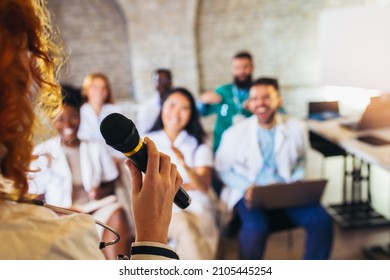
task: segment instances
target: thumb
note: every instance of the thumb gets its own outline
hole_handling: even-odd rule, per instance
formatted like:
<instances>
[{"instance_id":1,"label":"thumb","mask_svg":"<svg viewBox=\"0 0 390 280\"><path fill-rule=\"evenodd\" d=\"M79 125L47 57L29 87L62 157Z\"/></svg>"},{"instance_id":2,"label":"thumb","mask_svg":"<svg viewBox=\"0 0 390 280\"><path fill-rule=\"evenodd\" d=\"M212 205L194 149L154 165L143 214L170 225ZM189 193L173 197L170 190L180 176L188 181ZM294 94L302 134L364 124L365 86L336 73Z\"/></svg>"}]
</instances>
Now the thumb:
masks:
<instances>
[{"instance_id":1,"label":"thumb","mask_svg":"<svg viewBox=\"0 0 390 280\"><path fill-rule=\"evenodd\" d=\"M142 187L142 176L141 172L130 160L126 160L125 163L129 170L131 175L132 181L132 192L133 196L138 194L140 191Z\"/></svg>"}]
</instances>

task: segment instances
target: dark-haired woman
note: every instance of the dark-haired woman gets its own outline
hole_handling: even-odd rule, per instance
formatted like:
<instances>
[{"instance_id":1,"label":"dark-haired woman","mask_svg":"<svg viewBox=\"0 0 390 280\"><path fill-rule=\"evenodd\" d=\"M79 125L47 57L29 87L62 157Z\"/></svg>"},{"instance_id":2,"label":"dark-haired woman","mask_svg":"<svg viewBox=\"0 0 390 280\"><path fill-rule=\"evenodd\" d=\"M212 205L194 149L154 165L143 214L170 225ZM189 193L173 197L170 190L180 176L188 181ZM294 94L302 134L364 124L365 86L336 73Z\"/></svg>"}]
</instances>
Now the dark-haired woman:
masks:
<instances>
[{"instance_id":1,"label":"dark-haired woman","mask_svg":"<svg viewBox=\"0 0 390 280\"><path fill-rule=\"evenodd\" d=\"M130 227L124 210L114 195L115 181L119 175L114 161L103 144L91 141L80 140L77 135L80 124L80 107L81 101L74 96L65 93L63 100L63 109L59 116L54 120L54 126L58 132L58 136L50 139L37 146L33 153L39 156L38 160L33 162L32 169L41 171L31 174L32 179L30 185L31 191L44 195L46 202L53 205L67 208L71 207L82 212L86 205L106 197L107 203L100 207L89 212L86 208L86 213L91 213L94 218L118 230L121 237L118 243L103 250L107 259L116 259L118 255L129 255ZM97 229L101 238L105 240L112 240L115 236L98 225Z\"/></svg>"},{"instance_id":2,"label":"dark-haired woman","mask_svg":"<svg viewBox=\"0 0 390 280\"><path fill-rule=\"evenodd\" d=\"M211 185L211 175L213 163L213 155L211 147L205 141L206 135L201 125L192 94L184 88L173 88L163 101L160 115L152 129L147 135L156 143L158 149L171 157L172 162L176 164L183 179L183 187L193 199L190 205L185 211L174 206L172 220L169 229L169 237L175 247L180 259L214 259L217 245L218 233L215 221L215 197Z\"/></svg>"}]
</instances>

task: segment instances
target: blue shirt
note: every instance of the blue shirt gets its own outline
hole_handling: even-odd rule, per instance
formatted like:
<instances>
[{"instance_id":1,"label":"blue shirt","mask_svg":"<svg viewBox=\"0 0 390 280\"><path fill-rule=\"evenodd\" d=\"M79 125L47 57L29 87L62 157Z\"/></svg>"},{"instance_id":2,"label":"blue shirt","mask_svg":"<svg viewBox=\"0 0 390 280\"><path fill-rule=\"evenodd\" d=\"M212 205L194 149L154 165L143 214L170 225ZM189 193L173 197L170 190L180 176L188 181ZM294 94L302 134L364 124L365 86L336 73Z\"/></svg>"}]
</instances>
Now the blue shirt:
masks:
<instances>
[{"instance_id":1,"label":"blue shirt","mask_svg":"<svg viewBox=\"0 0 390 280\"><path fill-rule=\"evenodd\" d=\"M258 145L259 143L260 150L263 156L263 168L260 169L257 175L254 183L257 185L267 185L273 183L279 182L283 182L283 179L279 176L276 163L274 149L275 151L275 133L276 129L275 125L272 129L265 129L258 126L257 131Z\"/></svg>"},{"instance_id":2,"label":"blue shirt","mask_svg":"<svg viewBox=\"0 0 390 280\"><path fill-rule=\"evenodd\" d=\"M279 176L276 163L275 156L275 138L276 126L270 130L264 129L258 126L257 129L257 133L258 141L260 148L264 161L263 168L259 170L254 183L250 181L245 177L240 175L231 170L225 171L219 173L221 179L224 183L230 187L240 190L244 193L246 189L250 186L254 184L259 185L265 185L278 182L283 182L283 179ZM300 180L304 178L305 169L304 164L305 160L304 157L299 160L295 169L292 174L292 181Z\"/></svg>"}]
</instances>

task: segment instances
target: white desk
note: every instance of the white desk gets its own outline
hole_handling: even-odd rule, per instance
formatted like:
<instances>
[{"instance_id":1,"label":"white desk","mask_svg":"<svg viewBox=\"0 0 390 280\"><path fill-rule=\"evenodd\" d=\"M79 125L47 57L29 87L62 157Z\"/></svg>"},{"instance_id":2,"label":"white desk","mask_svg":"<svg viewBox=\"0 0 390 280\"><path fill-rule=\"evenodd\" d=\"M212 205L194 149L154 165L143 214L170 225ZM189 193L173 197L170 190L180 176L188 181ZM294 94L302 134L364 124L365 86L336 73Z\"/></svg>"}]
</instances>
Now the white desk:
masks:
<instances>
[{"instance_id":1,"label":"white desk","mask_svg":"<svg viewBox=\"0 0 390 280\"><path fill-rule=\"evenodd\" d=\"M307 120L309 131L336 145L352 156L368 164L368 173L370 164L377 165L390 172L390 144L377 146L363 142L357 139L358 136L371 135L390 142L390 128L385 128L361 131L357 132L341 127L339 123L346 120L341 118L325 121ZM345 193L343 195L343 201L341 205L330 206L328 209L330 213L340 225L349 228L361 226L390 225L390 222L381 215L377 214L371 207L370 202L370 194L368 193L368 201L362 201L360 197L356 200L351 194L352 200L347 201ZM390 244L383 246L376 246L364 249L364 252L371 258L376 258L375 254L380 251L385 255L390 256ZM354 179L359 189L362 178L359 173ZM368 191L369 193L369 176L368 178ZM347 190L344 184L344 192Z\"/></svg>"},{"instance_id":2,"label":"white desk","mask_svg":"<svg viewBox=\"0 0 390 280\"><path fill-rule=\"evenodd\" d=\"M366 135L373 135L379 138L390 141L390 128L384 128L380 129L368 130L357 132L349 130L340 126L340 122L346 119L332 119L334 120L322 121L308 120L307 123L310 131L326 139L332 143L337 145L348 153L353 155L361 159L370 164L378 165L379 166L390 172L390 145L376 146L357 140L356 137Z\"/></svg>"}]
</instances>

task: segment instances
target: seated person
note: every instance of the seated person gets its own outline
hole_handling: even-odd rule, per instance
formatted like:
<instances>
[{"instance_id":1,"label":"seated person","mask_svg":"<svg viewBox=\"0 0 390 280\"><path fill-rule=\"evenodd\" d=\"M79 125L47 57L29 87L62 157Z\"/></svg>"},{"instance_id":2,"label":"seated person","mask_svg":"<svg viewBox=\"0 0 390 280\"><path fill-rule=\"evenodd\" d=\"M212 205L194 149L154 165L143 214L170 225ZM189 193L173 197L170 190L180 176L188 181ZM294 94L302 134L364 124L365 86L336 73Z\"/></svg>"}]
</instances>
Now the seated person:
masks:
<instances>
[{"instance_id":1,"label":"seated person","mask_svg":"<svg viewBox=\"0 0 390 280\"><path fill-rule=\"evenodd\" d=\"M257 79L251 86L249 96L248 107L253 116L228 129L224 134L219 148L216 153L215 167L228 190L228 195L224 199L229 209L234 208L241 221L239 236L239 259L262 259L269 230L268 211L261 208L250 209L246 208L246 201L251 201L252 190L256 186L279 182L291 182L304 179L304 171L306 144L306 132L303 123L278 113L278 109L282 103L282 98L273 84L264 79ZM332 222L330 217L320 204L308 206L282 209L294 225L305 228L307 235L304 259L329 259L333 236Z\"/></svg>"},{"instance_id":2,"label":"seated person","mask_svg":"<svg viewBox=\"0 0 390 280\"><path fill-rule=\"evenodd\" d=\"M63 100L63 110L53 124L59 135L42 143L36 147L34 153L40 158L32 164L32 170L40 170L32 175L30 186L31 191L42 195L49 204L62 207L70 207L81 212L84 205L91 201L100 199L114 194L115 182L119 175L115 163L108 153L107 149L100 143L81 140L77 137L80 121L80 103L73 95L64 93ZM130 229L126 214L119 203L114 200L91 213L94 218L116 229L121 237L117 244L107 247L103 251L107 259L116 259L118 254L129 255ZM106 241L114 239L112 233L99 226L97 228L102 239Z\"/></svg>"},{"instance_id":3,"label":"seated person","mask_svg":"<svg viewBox=\"0 0 390 280\"><path fill-rule=\"evenodd\" d=\"M153 126L156 120L159 115L161 108L162 101L166 96L169 91L172 87L172 74L170 70L161 68L154 71L152 77L152 82L155 88L155 91L151 97L140 105L137 114L137 121L136 123L139 133L143 134L149 132Z\"/></svg>"},{"instance_id":4,"label":"seated person","mask_svg":"<svg viewBox=\"0 0 390 280\"><path fill-rule=\"evenodd\" d=\"M231 69L233 77L233 82L219 86L215 91L209 91L201 94L197 106L199 111L202 116L207 116L213 114L217 116L213 134L213 149L216 151L220 143L221 138L225 130L229 128L233 124L251 115L251 114L247 109L247 102L249 90L252 80L252 74L254 70L252 55L249 52L241 51L236 53L232 59Z\"/></svg>"},{"instance_id":5,"label":"seated person","mask_svg":"<svg viewBox=\"0 0 390 280\"><path fill-rule=\"evenodd\" d=\"M79 138L87 140L98 141L104 142L104 140L100 133L99 129L101 120L111 113L120 112L120 108L114 104L113 95L108 77L102 73L91 73L84 78L82 86L82 96L85 100L85 102L81 107L80 111L81 119L80 128L78 134Z\"/></svg>"},{"instance_id":6,"label":"seated person","mask_svg":"<svg viewBox=\"0 0 390 280\"><path fill-rule=\"evenodd\" d=\"M168 94L162 105L161 113L148 136L156 143L158 150L170 156L173 163L175 163L183 179L183 187L188 193L192 200L190 206L183 210L174 206L171 223L169 227L168 236L175 246L180 259L215 259L218 238L219 234L216 225L214 195L211 185L211 176L213 161L213 153L211 147L205 143L205 133L201 125L195 105L195 101L191 93L183 88L174 88Z\"/></svg>"},{"instance_id":7,"label":"seated person","mask_svg":"<svg viewBox=\"0 0 390 280\"><path fill-rule=\"evenodd\" d=\"M84 78L81 90L81 96L83 97L84 101L80 109L80 116L81 120L78 135L80 139L100 142L106 144L100 132L100 123L106 116L112 113L121 113L120 107L114 104L114 99L113 94L108 76L103 73L91 73L84 77ZM108 146L106 146L110 154L114 159L117 165L123 164L124 159L123 154Z\"/></svg>"},{"instance_id":8,"label":"seated person","mask_svg":"<svg viewBox=\"0 0 390 280\"><path fill-rule=\"evenodd\" d=\"M120 107L115 104L114 100L114 96L109 78L106 74L97 72L88 74L84 77L80 93L83 99L83 103L80 109L80 118L81 120L78 132L78 139L100 142L102 143L116 163L119 173L119 177L116 183L116 192L119 200L124 208L128 218L128 223L134 228L132 213L130 207L130 197L131 179L128 172L124 168L124 162L126 158L123 154L111 147L107 146L100 132L100 123L105 117L112 113L121 113Z\"/></svg>"}]
</instances>

